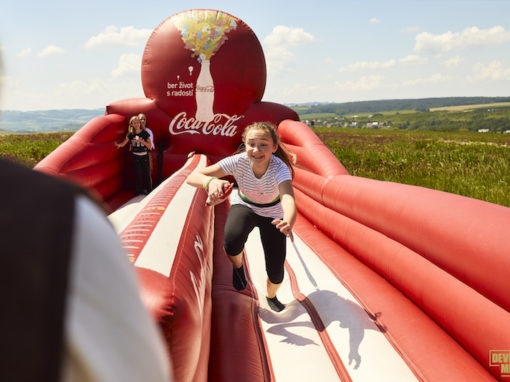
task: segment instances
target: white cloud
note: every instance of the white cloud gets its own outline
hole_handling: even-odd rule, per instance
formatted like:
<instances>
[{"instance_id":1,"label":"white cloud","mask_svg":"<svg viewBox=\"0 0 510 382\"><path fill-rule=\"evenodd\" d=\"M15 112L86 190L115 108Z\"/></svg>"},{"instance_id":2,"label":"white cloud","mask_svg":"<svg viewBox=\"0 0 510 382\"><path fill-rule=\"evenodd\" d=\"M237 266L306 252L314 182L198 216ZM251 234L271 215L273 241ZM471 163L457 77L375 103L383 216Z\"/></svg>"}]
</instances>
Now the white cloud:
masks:
<instances>
[{"instance_id":1,"label":"white cloud","mask_svg":"<svg viewBox=\"0 0 510 382\"><path fill-rule=\"evenodd\" d=\"M98 48L112 46L137 46L146 42L152 32L152 29L137 29L132 26L123 27L121 28L114 26L109 26L97 35L90 38L84 45L88 48Z\"/></svg>"},{"instance_id":2,"label":"white cloud","mask_svg":"<svg viewBox=\"0 0 510 382\"><path fill-rule=\"evenodd\" d=\"M411 33L409 34L416 33L421 29L419 26L418 26L410 26L403 29L402 28L402 32L407 33Z\"/></svg>"},{"instance_id":3,"label":"white cloud","mask_svg":"<svg viewBox=\"0 0 510 382\"><path fill-rule=\"evenodd\" d=\"M89 95L97 92L101 90L103 86L101 81L97 80L91 81L76 80L69 82L61 83L55 91L55 95L60 96L75 96L84 94Z\"/></svg>"},{"instance_id":4,"label":"white cloud","mask_svg":"<svg viewBox=\"0 0 510 382\"><path fill-rule=\"evenodd\" d=\"M392 59L384 62L374 61L370 62L366 61L360 61L340 68L339 71L342 72L351 72L365 70L371 70L392 67L396 65L396 60Z\"/></svg>"},{"instance_id":5,"label":"white cloud","mask_svg":"<svg viewBox=\"0 0 510 382\"><path fill-rule=\"evenodd\" d=\"M266 53L266 59L267 65L269 70L274 70L272 71L278 72L292 65L291 64L294 58L294 54L285 47L271 47Z\"/></svg>"},{"instance_id":6,"label":"white cloud","mask_svg":"<svg viewBox=\"0 0 510 382\"><path fill-rule=\"evenodd\" d=\"M370 25L371 24L373 24L380 23L381 21L380 19L373 17L369 20Z\"/></svg>"},{"instance_id":7,"label":"white cloud","mask_svg":"<svg viewBox=\"0 0 510 382\"><path fill-rule=\"evenodd\" d=\"M64 49L61 48L53 45L52 45L45 48L41 51L38 53L38 57L43 57L41 58L59 55L61 55L65 53Z\"/></svg>"},{"instance_id":8,"label":"white cloud","mask_svg":"<svg viewBox=\"0 0 510 382\"><path fill-rule=\"evenodd\" d=\"M409 55L399 59L392 59L385 61L361 61L341 67L339 68L339 72L352 72L370 70L385 69L394 67L400 64L413 64L426 61L426 60L417 55Z\"/></svg>"},{"instance_id":9,"label":"white cloud","mask_svg":"<svg viewBox=\"0 0 510 382\"><path fill-rule=\"evenodd\" d=\"M400 64L413 64L417 63L424 62L427 60L417 55L409 55L405 57L398 60Z\"/></svg>"},{"instance_id":10,"label":"white cloud","mask_svg":"<svg viewBox=\"0 0 510 382\"><path fill-rule=\"evenodd\" d=\"M17 81L11 76L6 75L6 72L2 77L1 71L0 69L0 78L2 82L2 86L3 84L5 87L5 89L0 89L3 90L7 90L10 88L14 88L19 87L19 81ZM0 68L1 70L1 66L0 64Z\"/></svg>"},{"instance_id":11,"label":"white cloud","mask_svg":"<svg viewBox=\"0 0 510 382\"><path fill-rule=\"evenodd\" d=\"M0 95L1 97L4 86L9 83L10 79L10 77L2 75L3 70L2 69L2 64L0 61Z\"/></svg>"},{"instance_id":12,"label":"white cloud","mask_svg":"<svg viewBox=\"0 0 510 382\"><path fill-rule=\"evenodd\" d=\"M427 77L417 78L409 80L407 80L403 82L399 85L396 87L407 87L425 84L443 83L452 79L450 76L445 76L441 73L437 73Z\"/></svg>"},{"instance_id":13,"label":"white cloud","mask_svg":"<svg viewBox=\"0 0 510 382\"><path fill-rule=\"evenodd\" d=\"M360 78L356 81L349 81L342 83L337 81L336 84L337 88L348 90L370 90L375 89L381 86L382 81L385 77L372 75L370 76L364 76Z\"/></svg>"},{"instance_id":14,"label":"white cloud","mask_svg":"<svg viewBox=\"0 0 510 382\"><path fill-rule=\"evenodd\" d=\"M473 68L473 76L469 76L468 80L472 81L487 80L510 80L510 67L504 67L502 63L498 60L494 60L487 65L479 63L475 64Z\"/></svg>"},{"instance_id":15,"label":"white cloud","mask_svg":"<svg viewBox=\"0 0 510 382\"><path fill-rule=\"evenodd\" d=\"M124 99L127 97L143 97L144 95L139 78L125 77L120 81L111 77L107 78L94 78L80 79L43 87L25 87L13 78L5 88L2 106L6 109L21 110L36 110L59 109L82 108L99 108L118 100Z\"/></svg>"},{"instance_id":16,"label":"white cloud","mask_svg":"<svg viewBox=\"0 0 510 382\"><path fill-rule=\"evenodd\" d=\"M462 32L453 32L449 31L445 33L436 35L426 32L422 32L416 36L414 50L419 53L424 52L443 53L470 47L480 47L492 45L502 44L510 42L510 31L506 31L504 27L500 26L495 26L489 29L479 29L477 26L464 29Z\"/></svg>"},{"instance_id":17,"label":"white cloud","mask_svg":"<svg viewBox=\"0 0 510 382\"><path fill-rule=\"evenodd\" d=\"M446 67L450 67L448 68L454 67L458 67L463 61L463 59L459 56L455 56L457 57L454 57L444 61L443 64Z\"/></svg>"},{"instance_id":18,"label":"white cloud","mask_svg":"<svg viewBox=\"0 0 510 382\"><path fill-rule=\"evenodd\" d=\"M119 63L117 68L112 71L112 76L117 77L132 73L141 73L141 58L139 55L130 53L131 54L122 54L119 59Z\"/></svg>"},{"instance_id":19,"label":"white cloud","mask_svg":"<svg viewBox=\"0 0 510 382\"><path fill-rule=\"evenodd\" d=\"M271 47L280 46L295 46L310 43L316 41L313 35L307 32L305 32L303 28L296 28L279 25L274 27L272 32L263 40L265 44Z\"/></svg>"},{"instance_id":20,"label":"white cloud","mask_svg":"<svg viewBox=\"0 0 510 382\"><path fill-rule=\"evenodd\" d=\"M22 57L29 56L31 54L31 50L30 48L27 48L23 49L19 52L17 53L17 57Z\"/></svg>"},{"instance_id":21,"label":"white cloud","mask_svg":"<svg viewBox=\"0 0 510 382\"><path fill-rule=\"evenodd\" d=\"M315 41L315 37L311 34L307 32L302 28L296 28L279 25L274 27L272 31L263 41L266 47L265 51L265 55L268 68L268 71L276 73L289 67L294 59L294 55L289 48L307 44Z\"/></svg>"},{"instance_id":22,"label":"white cloud","mask_svg":"<svg viewBox=\"0 0 510 382\"><path fill-rule=\"evenodd\" d=\"M286 98L298 96L305 94L307 95L312 94L320 90L320 87L316 85L306 85L299 83L294 83L296 84L292 84L292 86L284 88L278 89L278 91L282 97Z\"/></svg>"}]
</instances>

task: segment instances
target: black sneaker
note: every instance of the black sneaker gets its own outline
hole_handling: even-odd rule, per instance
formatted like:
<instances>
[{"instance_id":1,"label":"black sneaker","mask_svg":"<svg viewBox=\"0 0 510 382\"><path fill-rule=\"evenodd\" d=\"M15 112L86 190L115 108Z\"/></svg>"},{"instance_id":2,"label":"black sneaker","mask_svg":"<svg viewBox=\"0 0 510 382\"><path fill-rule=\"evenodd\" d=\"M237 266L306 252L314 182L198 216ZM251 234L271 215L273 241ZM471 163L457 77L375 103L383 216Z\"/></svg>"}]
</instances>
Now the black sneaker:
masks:
<instances>
[{"instance_id":1,"label":"black sneaker","mask_svg":"<svg viewBox=\"0 0 510 382\"><path fill-rule=\"evenodd\" d=\"M233 268L233 285L236 290L244 290L247 286L247 282L244 271L244 266L239 267L241 268Z\"/></svg>"},{"instance_id":2,"label":"black sneaker","mask_svg":"<svg viewBox=\"0 0 510 382\"><path fill-rule=\"evenodd\" d=\"M266 297L266 299L269 305L272 310L278 312L282 311L285 307L285 305L280 302L277 298L276 296L272 298Z\"/></svg>"}]
</instances>

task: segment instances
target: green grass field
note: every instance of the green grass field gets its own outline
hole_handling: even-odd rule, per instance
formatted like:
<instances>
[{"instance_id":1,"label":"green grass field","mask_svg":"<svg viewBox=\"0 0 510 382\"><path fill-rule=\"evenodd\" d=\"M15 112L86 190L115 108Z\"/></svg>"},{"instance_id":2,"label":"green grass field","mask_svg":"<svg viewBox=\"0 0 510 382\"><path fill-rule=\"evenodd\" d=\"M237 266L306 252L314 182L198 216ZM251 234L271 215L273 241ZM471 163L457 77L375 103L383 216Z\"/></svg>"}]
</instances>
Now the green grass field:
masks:
<instances>
[{"instance_id":1,"label":"green grass field","mask_svg":"<svg viewBox=\"0 0 510 382\"><path fill-rule=\"evenodd\" d=\"M491 132L501 132L510 131L510 103L501 103L455 106L432 109L428 111L405 110L385 111L374 113L363 113L339 115L332 113L298 114L302 120L315 120L315 126L343 127L356 125L360 127L365 127L375 122L384 128L407 130L434 131L470 131L475 132L481 129L487 129Z\"/></svg>"},{"instance_id":2,"label":"green grass field","mask_svg":"<svg viewBox=\"0 0 510 382\"><path fill-rule=\"evenodd\" d=\"M337 116L335 113L308 113L306 114L300 114L300 119L303 120L309 120L326 119L333 118Z\"/></svg>"},{"instance_id":3,"label":"green grass field","mask_svg":"<svg viewBox=\"0 0 510 382\"><path fill-rule=\"evenodd\" d=\"M506 108L510 107L510 102L500 102L498 103L479 104L469 105L448 106L444 107L432 108L430 110L431 112L436 111L460 111L476 109L485 108L485 109L506 107Z\"/></svg>"},{"instance_id":4,"label":"green grass field","mask_svg":"<svg viewBox=\"0 0 510 382\"><path fill-rule=\"evenodd\" d=\"M0 157L13 160L32 168L34 166L73 134L72 132L58 133L23 134L6 134L0 135Z\"/></svg>"},{"instance_id":5,"label":"green grass field","mask_svg":"<svg viewBox=\"0 0 510 382\"><path fill-rule=\"evenodd\" d=\"M475 198L510 207L510 134L462 132L443 132L400 130L336 128L316 128L316 133L352 175L426 187ZM17 134L0 135L0 157L12 159L27 166L32 167L74 133Z\"/></svg>"},{"instance_id":6,"label":"green grass field","mask_svg":"<svg viewBox=\"0 0 510 382\"><path fill-rule=\"evenodd\" d=\"M510 207L510 136L503 134L460 132L440 132L362 129L322 128L315 130L317 134L352 175L426 187L475 198Z\"/></svg>"}]
</instances>

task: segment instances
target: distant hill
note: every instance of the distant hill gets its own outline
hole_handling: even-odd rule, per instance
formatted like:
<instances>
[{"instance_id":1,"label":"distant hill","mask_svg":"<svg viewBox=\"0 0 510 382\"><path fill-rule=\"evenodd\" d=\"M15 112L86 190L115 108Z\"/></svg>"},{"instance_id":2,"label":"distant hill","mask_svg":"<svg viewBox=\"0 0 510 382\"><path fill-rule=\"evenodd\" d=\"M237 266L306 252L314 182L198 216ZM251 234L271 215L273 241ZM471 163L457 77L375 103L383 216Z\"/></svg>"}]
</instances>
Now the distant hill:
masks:
<instances>
[{"instance_id":1,"label":"distant hill","mask_svg":"<svg viewBox=\"0 0 510 382\"><path fill-rule=\"evenodd\" d=\"M310 104L288 105L301 115L305 114L326 113L334 113L338 115L365 113L374 113L386 111L412 110L421 111L428 111L432 108L452 106L471 105L490 103L510 102L510 97L445 97L441 98L403 99L395 99L338 103L316 104Z\"/></svg>"},{"instance_id":2,"label":"distant hill","mask_svg":"<svg viewBox=\"0 0 510 382\"><path fill-rule=\"evenodd\" d=\"M304 117L308 114L323 113L333 113L339 115L363 113L375 113L385 111L414 110L421 111L427 111L432 108L465 105L472 105L489 103L510 102L510 97L445 97L441 98L401 99L378 100L340 103L329 103L311 102L287 105L295 110L300 116ZM95 117L104 115L105 108L98 109L70 109L35 111L21 111L5 110L0 113L0 132L17 133L26 133L72 131L76 131L89 121Z\"/></svg>"},{"instance_id":3,"label":"distant hill","mask_svg":"<svg viewBox=\"0 0 510 382\"><path fill-rule=\"evenodd\" d=\"M76 131L93 118L104 115L105 108L99 109L67 109L55 110L33 111L19 111L5 110L0 113L0 131L4 131L12 133L56 132L61 131Z\"/></svg>"}]
</instances>

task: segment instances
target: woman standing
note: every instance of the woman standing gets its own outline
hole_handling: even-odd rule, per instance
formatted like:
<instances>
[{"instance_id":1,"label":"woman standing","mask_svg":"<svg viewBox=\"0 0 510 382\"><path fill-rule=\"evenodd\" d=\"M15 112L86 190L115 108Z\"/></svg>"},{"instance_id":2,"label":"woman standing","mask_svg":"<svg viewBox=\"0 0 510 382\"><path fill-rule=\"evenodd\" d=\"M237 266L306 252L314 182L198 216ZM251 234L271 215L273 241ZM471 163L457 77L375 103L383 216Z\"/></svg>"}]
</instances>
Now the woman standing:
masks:
<instances>
[{"instance_id":1,"label":"woman standing","mask_svg":"<svg viewBox=\"0 0 510 382\"><path fill-rule=\"evenodd\" d=\"M148 128L147 123L147 118L145 114L141 113L138 116L140 120L142 130L144 130L148 132L150 137L151 143L150 151L152 151L155 147L154 142L154 138L152 130ZM148 155L149 163L149 175L151 182L151 189L153 184L152 179L153 164L152 157L151 153L149 151L149 157Z\"/></svg>"},{"instance_id":2,"label":"woman standing","mask_svg":"<svg viewBox=\"0 0 510 382\"><path fill-rule=\"evenodd\" d=\"M152 146L151 139L149 133L141 128L141 123L138 116L132 116L129 121L128 133L124 140L121 143L115 142L115 146L118 148L123 147L129 142L131 148L133 163L136 179L136 195L144 194L148 194L152 189L150 177L149 158L149 151Z\"/></svg>"}]
</instances>

